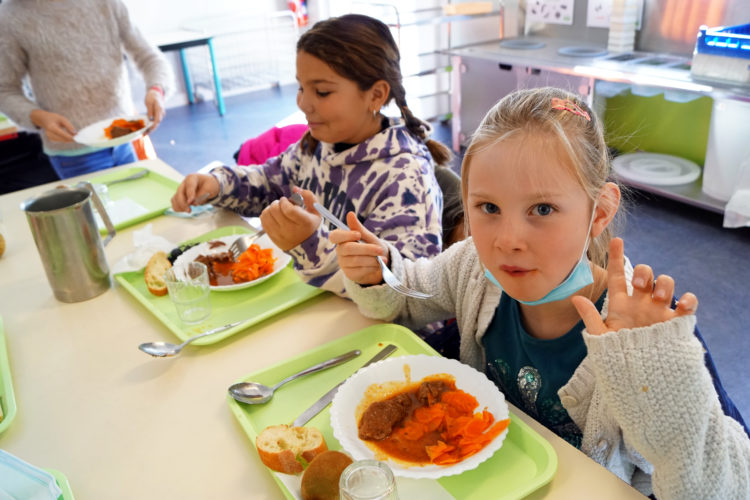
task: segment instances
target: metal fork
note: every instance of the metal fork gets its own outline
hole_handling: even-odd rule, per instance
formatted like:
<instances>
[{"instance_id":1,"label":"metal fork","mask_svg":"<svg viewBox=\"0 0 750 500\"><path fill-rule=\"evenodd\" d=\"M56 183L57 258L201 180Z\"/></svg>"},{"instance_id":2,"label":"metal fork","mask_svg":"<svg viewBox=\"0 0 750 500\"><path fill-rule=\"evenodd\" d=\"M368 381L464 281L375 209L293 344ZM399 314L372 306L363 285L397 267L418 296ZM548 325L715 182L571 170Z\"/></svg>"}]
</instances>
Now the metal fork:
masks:
<instances>
[{"instance_id":1,"label":"metal fork","mask_svg":"<svg viewBox=\"0 0 750 500\"><path fill-rule=\"evenodd\" d=\"M251 235L243 235L238 238L230 245L229 250L233 255L235 260L251 246L253 242L266 233L264 229L262 229ZM289 201L298 206L304 209L305 205L302 196L298 193L294 193L289 197Z\"/></svg>"},{"instance_id":2,"label":"metal fork","mask_svg":"<svg viewBox=\"0 0 750 500\"><path fill-rule=\"evenodd\" d=\"M384 262L380 256L376 256L378 262L380 266L383 279L387 285L397 292L413 298L426 299L434 295L424 293L407 287L394 275ZM315 209L327 220L339 228L344 230L349 231L349 227L324 207L320 204L316 202L314 205Z\"/></svg>"}]
</instances>

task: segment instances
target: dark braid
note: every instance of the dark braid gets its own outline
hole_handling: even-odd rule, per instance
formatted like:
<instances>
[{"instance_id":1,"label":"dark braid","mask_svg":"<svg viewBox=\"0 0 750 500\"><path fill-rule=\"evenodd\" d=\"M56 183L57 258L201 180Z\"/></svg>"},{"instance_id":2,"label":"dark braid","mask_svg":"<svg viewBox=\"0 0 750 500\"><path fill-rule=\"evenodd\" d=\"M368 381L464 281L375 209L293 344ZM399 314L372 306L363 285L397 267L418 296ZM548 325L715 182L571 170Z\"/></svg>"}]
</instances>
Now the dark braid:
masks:
<instances>
[{"instance_id":1,"label":"dark braid","mask_svg":"<svg viewBox=\"0 0 750 500\"><path fill-rule=\"evenodd\" d=\"M415 117L407 106L403 86L399 84L399 89L392 88L391 92L399 109L405 121L406 127L415 135L424 142L430 153L433 159L437 165L448 165L452 158L452 153L446 146L437 141L431 139L427 139L425 128L422 121Z\"/></svg>"},{"instance_id":2,"label":"dark braid","mask_svg":"<svg viewBox=\"0 0 750 500\"><path fill-rule=\"evenodd\" d=\"M421 121L415 117L407 107L400 69L400 56L398 47L388 27L379 20L364 15L350 14L324 20L317 23L300 37L297 44L297 51L303 51L323 61L341 76L356 83L361 91L369 90L378 80L384 80L389 84L391 91L384 105L394 98L405 121L407 129L426 144L435 163L442 164L449 162L452 157L450 150L436 141L427 139L425 127ZM319 143L308 130L301 140L302 149L311 154Z\"/></svg>"}]
</instances>

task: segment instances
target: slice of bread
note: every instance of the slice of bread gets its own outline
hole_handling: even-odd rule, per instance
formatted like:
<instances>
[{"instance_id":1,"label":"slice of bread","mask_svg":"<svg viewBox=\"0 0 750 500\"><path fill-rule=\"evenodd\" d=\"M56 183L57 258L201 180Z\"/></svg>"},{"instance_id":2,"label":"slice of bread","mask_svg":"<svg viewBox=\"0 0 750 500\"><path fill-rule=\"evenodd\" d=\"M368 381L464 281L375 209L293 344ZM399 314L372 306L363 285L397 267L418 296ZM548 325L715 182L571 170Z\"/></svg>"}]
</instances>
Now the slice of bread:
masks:
<instances>
[{"instance_id":1,"label":"slice of bread","mask_svg":"<svg viewBox=\"0 0 750 500\"><path fill-rule=\"evenodd\" d=\"M150 257L145 269L144 274L145 282L150 293L159 296L167 295L167 287L163 277L165 273L172 265L167 258L167 254L163 251L159 251Z\"/></svg>"},{"instance_id":2,"label":"slice of bread","mask_svg":"<svg viewBox=\"0 0 750 500\"><path fill-rule=\"evenodd\" d=\"M256 447L262 461L266 466L275 471L288 474L299 474L304 468L300 460L300 457L309 463L313 458L328 449L323 436L318 429L310 427L291 427L287 425L274 425L265 428L256 438Z\"/></svg>"}]
</instances>

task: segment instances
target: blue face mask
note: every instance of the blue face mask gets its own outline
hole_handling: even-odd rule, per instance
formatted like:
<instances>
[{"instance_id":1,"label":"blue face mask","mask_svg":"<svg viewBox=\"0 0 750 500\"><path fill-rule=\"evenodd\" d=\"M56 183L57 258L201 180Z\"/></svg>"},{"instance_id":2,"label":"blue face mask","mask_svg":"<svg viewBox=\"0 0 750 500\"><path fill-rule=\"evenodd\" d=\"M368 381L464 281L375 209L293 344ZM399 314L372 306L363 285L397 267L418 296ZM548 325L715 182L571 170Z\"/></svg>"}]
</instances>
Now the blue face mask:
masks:
<instances>
[{"instance_id":1,"label":"blue face mask","mask_svg":"<svg viewBox=\"0 0 750 500\"><path fill-rule=\"evenodd\" d=\"M572 270L562 282L543 297L534 301L523 301L516 299L519 302L526 305L538 305L561 300L570 296L580 289L593 283L593 277L590 264L586 254L588 247L588 237L580 258ZM485 269L485 277L496 286L502 290L502 286L490 272L489 270ZM591 227L593 223L594 211L592 214L587 235L590 234Z\"/></svg>"}]
</instances>

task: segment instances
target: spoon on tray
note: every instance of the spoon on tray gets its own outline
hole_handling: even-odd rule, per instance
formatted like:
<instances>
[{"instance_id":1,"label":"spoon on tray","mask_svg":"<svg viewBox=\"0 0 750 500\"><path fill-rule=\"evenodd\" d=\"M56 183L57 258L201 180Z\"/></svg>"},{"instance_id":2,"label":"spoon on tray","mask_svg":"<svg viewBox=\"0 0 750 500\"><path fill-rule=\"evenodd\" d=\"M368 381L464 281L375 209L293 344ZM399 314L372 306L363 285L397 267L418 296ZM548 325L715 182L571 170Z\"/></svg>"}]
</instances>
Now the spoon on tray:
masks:
<instances>
[{"instance_id":1,"label":"spoon on tray","mask_svg":"<svg viewBox=\"0 0 750 500\"><path fill-rule=\"evenodd\" d=\"M360 355L361 350L353 350L346 353L310 367L286 378L275 385L271 387L255 382L242 382L231 385L228 390L229 394L237 401L248 404L261 404L265 403L271 399L275 390L288 382L300 377L338 365Z\"/></svg>"},{"instance_id":2,"label":"spoon on tray","mask_svg":"<svg viewBox=\"0 0 750 500\"><path fill-rule=\"evenodd\" d=\"M176 355L188 344L193 341L203 337L220 332L238 325L242 323L242 321L239 321L221 326L194 336L186 340L179 345L161 341L143 343L138 346L139 349L148 354L155 357L167 357Z\"/></svg>"}]
</instances>

